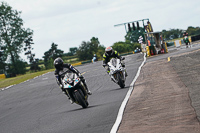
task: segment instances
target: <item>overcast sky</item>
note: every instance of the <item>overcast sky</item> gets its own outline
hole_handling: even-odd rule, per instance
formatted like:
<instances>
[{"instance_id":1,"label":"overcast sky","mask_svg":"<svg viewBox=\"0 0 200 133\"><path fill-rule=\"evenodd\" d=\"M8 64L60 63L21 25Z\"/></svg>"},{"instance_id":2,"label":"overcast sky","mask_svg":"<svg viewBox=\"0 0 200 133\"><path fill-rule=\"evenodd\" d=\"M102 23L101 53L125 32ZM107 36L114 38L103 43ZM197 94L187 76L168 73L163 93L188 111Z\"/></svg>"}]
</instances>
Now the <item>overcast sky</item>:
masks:
<instances>
[{"instance_id":1,"label":"overcast sky","mask_svg":"<svg viewBox=\"0 0 200 133\"><path fill-rule=\"evenodd\" d=\"M114 25L143 19L149 18L152 25L154 31L161 31L164 29L168 30L170 29L177 28L186 30L188 26L193 26L195 27L200 26L200 0L131 0L5 0L13 9L18 11L22 11L21 17L24 22L24 28L31 28L34 32L33 38L34 46L33 46L36 57L41 59L45 52L49 50L52 43L58 44L58 49L62 49L65 53L69 52L69 48L74 47L79 47L83 41L89 41L93 37L97 37L101 43L105 46L110 46L114 43L120 41L124 41L124 37L126 33L124 26L114 27Z\"/></svg>"}]
</instances>

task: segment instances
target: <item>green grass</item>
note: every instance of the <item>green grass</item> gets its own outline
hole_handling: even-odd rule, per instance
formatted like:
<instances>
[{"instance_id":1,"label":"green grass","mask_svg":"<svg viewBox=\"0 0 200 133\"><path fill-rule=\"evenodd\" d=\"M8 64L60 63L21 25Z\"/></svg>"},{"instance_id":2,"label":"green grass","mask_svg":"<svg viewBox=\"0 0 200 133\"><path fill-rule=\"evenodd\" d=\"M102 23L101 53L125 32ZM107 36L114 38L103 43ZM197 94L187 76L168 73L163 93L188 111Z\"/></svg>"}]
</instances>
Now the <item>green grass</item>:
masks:
<instances>
[{"instance_id":1,"label":"green grass","mask_svg":"<svg viewBox=\"0 0 200 133\"><path fill-rule=\"evenodd\" d=\"M65 63L70 63L71 64L75 62L79 62L78 59L79 58L72 58L70 59L64 60Z\"/></svg>"},{"instance_id":2,"label":"green grass","mask_svg":"<svg viewBox=\"0 0 200 133\"><path fill-rule=\"evenodd\" d=\"M9 86L11 85L18 84L27 80L32 79L37 76L44 74L48 72L51 72L55 70L53 69L49 69L51 70L47 70L38 72L32 73L21 75L19 75L15 77L3 79L0 79L0 88L4 88Z\"/></svg>"}]
</instances>

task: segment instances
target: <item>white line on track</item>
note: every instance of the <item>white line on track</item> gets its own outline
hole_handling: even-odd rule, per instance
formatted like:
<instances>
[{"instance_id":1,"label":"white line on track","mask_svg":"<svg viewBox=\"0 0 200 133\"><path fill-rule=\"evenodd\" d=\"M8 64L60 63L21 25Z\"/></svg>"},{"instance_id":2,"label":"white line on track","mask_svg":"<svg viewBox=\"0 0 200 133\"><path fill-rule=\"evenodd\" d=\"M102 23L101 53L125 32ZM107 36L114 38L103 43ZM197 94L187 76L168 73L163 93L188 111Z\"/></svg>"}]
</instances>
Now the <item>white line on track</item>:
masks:
<instances>
[{"instance_id":1,"label":"white line on track","mask_svg":"<svg viewBox=\"0 0 200 133\"><path fill-rule=\"evenodd\" d=\"M130 85L130 87L128 91L124 100L123 101L119 110L117 118L110 132L111 133L116 133L118 129L122 119L123 113L129 98L133 90L133 86L135 83L137 79L138 78L142 67L146 61L146 52L144 55L144 61L143 61L138 69L137 73L134 79Z\"/></svg>"}]
</instances>

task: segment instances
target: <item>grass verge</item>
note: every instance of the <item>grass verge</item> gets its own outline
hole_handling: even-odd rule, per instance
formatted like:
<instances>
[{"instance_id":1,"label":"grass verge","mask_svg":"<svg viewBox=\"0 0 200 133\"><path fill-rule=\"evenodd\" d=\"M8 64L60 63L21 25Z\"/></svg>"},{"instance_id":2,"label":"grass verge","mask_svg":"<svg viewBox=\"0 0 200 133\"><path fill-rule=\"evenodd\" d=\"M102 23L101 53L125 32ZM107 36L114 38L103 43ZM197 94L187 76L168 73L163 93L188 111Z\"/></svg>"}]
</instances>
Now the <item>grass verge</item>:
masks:
<instances>
[{"instance_id":1,"label":"grass verge","mask_svg":"<svg viewBox=\"0 0 200 133\"><path fill-rule=\"evenodd\" d=\"M55 70L56 69L52 69L48 70L42 71L26 74L22 75L18 75L17 77L8 78L4 79L0 79L0 88L4 88L9 86L11 85L18 84L27 80L32 79L35 77L39 76L48 72L51 72Z\"/></svg>"}]
</instances>

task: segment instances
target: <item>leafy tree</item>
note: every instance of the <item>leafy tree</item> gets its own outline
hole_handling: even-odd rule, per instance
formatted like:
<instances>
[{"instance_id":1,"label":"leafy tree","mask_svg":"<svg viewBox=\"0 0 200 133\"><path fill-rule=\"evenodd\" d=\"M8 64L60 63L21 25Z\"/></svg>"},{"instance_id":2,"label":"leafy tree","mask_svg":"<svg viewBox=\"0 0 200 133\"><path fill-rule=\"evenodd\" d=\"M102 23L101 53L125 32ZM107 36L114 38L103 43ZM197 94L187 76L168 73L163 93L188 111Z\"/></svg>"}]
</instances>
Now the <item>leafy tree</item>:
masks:
<instances>
[{"instance_id":1,"label":"leafy tree","mask_svg":"<svg viewBox=\"0 0 200 133\"><path fill-rule=\"evenodd\" d=\"M6 64L5 62L7 58L7 57L4 53L4 48L2 47L0 47L0 70L5 68Z\"/></svg>"},{"instance_id":2,"label":"leafy tree","mask_svg":"<svg viewBox=\"0 0 200 133\"><path fill-rule=\"evenodd\" d=\"M120 53L126 52L127 50L127 46L125 42L117 42L113 44L112 48Z\"/></svg>"},{"instance_id":3,"label":"leafy tree","mask_svg":"<svg viewBox=\"0 0 200 133\"><path fill-rule=\"evenodd\" d=\"M130 52L134 51L137 47L140 48L141 48L141 45L138 43L130 43L130 41L122 42L121 41L119 42L114 43L112 47L114 47L112 48L120 53Z\"/></svg>"},{"instance_id":4,"label":"leafy tree","mask_svg":"<svg viewBox=\"0 0 200 133\"><path fill-rule=\"evenodd\" d=\"M189 26L186 31L189 35L189 36L196 35L200 35L200 27L195 27L197 28L190 26Z\"/></svg>"},{"instance_id":5,"label":"leafy tree","mask_svg":"<svg viewBox=\"0 0 200 133\"><path fill-rule=\"evenodd\" d=\"M80 61L81 60L91 60L94 54L98 54L97 56L104 53L101 53L104 51L101 49L105 49L103 45L100 45L99 39L94 37L93 36L90 40L90 41L87 42L83 41L81 45L79 47L77 51L77 55Z\"/></svg>"},{"instance_id":6,"label":"leafy tree","mask_svg":"<svg viewBox=\"0 0 200 133\"><path fill-rule=\"evenodd\" d=\"M145 29L141 27L140 26L140 30L132 31L127 32L127 34L125 36L126 43L128 41L131 43L137 43L138 41L139 36L143 36L144 39L144 37Z\"/></svg>"},{"instance_id":7,"label":"leafy tree","mask_svg":"<svg viewBox=\"0 0 200 133\"><path fill-rule=\"evenodd\" d=\"M183 32L186 30L178 29L172 29L168 30L168 31L164 29L163 31L162 29L162 34L164 39L166 40L170 40L178 38L182 38L183 36ZM199 35L200 33L200 27L195 27L189 26L186 31L189 35L190 36L195 35Z\"/></svg>"},{"instance_id":8,"label":"leafy tree","mask_svg":"<svg viewBox=\"0 0 200 133\"><path fill-rule=\"evenodd\" d=\"M78 48L76 47L72 47L74 48L70 48L69 50L72 56L75 55Z\"/></svg>"},{"instance_id":9,"label":"leafy tree","mask_svg":"<svg viewBox=\"0 0 200 133\"><path fill-rule=\"evenodd\" d=\"M64 56L72 56L76 54L78 48L76 47L72 47L74 48L69 48L69 51L71 52L65 53L64 52Z\"/></svg>"},{"instance_id":10,"label":"leafy tree","mask_svg":"<svg viewBox=\"0 0 200 133\"><path fill-rule=\"evenodd\" d=\"M105 52L105 46L103 45L99 45L98 50L96 54L98 59L102 59L102 57Z\"/></svg>"},{"instance_id":11,"label":"leafy tree","mask_svg":"<svg viewBox=\"0 0 200 133\"><path fill-rule=\"evenodd\" d=\"M162 35L165 40L169 40L178 38L182 37L183 31L184 30L178 29L170 29L169 31L165 30L162 30Z\"/></svg>"},{"instance_id":12,"label":"leafy tree","mask_svg":"<svg viewBox=\"0 0 200 133\"><path fill-rule=\"evenodd\" d=\"M46 69L50 69L54 68L54 64L53 66L54 60L52 58L46 62L45 63L45 67Z\"/></svg>"},{"instance_id":13,"label":"leafy tree","mask_svg":"<svg viewBox=\"0 0 200 133\"><path fill-rule=\"evenodd\" d=\"M79 47L77 51L77 53L79 60L88 60L92 59L93 55L92 56L92 51L90 51L90 42L87 42L83 41L81 45Z\"/></svg>"},{"instance_id":14,"label":"leafy tree","mask_svg":"<svg viewBox=\"0 0 200 133\"><path fill-rule=\"evenodd\" d=\"M53 66L52 62L53 64L52 60L54 60L58 57L62 57L63 56L63 52L65 52L59 49L57 49L57 47L58 45L54 43L52 43L51 48L49 50L45 52L43 57L44 59L44 64L46 69L54 68L53 67Z\"/></svg>"},{"instance_id":15,"label":"leafy tree","mask_svg":"<svg viewBox=\"0 0 200 133\"><path fill-rule=\"evenodd\" d=\"M13 10L11 6L10 6L6 3L2 2L0 6L0 46L3 47L4 47L4 53L6 57L10 58L10 60L12 64L12 72L18 74L23 71L19 70L21 69L25 69L20 66L19 64L20 60L20 56L19 55L22 51L23 47L23 43L26 37L33 34L33 31L28 28L28 29L23 28L23 21L20 16L21 12L16 11L18 10Z\"/></svg>"},{"instance_id":16,"label":"leafy tree","mask_svg":"<svg viewBox=\"0 0 200 133\"><path fill-rule=\"evenodd\" d=\"M29 36L25 41L25 46L24 51L28 51L24 54L27 55L27 59L28 58L31 65L30 70L35 71L39 70L40 72L41 69L38 64L39 63L39 59L35 59L35 55L36 54L32 53L33 47L32 49L32 44L35 44L31 41L33 41L32 36Z\"/></svg>"},{"instance_id":17,"label":"leafy tree","mask_svg":"<svg viewBox=\"0 0 200 133\"><path fill-rule=\"evenodd\" d=\"M90 50L93 51L93 55L95 53L97 53L100 42L99 42L98 38L92 37L90 40L91 44L90 42Z\"/></svg>"},{"instance_id":18,"label":"leafy tree","mask_svg":"<svg viewBox=\"0 0 200 133\"><path fill-rule=\"evenodd\" d=\"M93 56L93 55L98 53L99 47L101 50L102 46L100 46L100 42L99 42L98 38L93 37L90 39L91 40L87 42L83 41L81 45L79 47L77 51L77 53L79 60L91 60Z\"/></svg>"},{"instance_id":19,"label":"leafy tree","mask_svg":"<svg viewBox=\"0 0 200 133\"><path fill-rule=\"evenodd\" d=\"M125 42L122 42L122 41L114 43L112 47L114 47L112 48L120 53L130 52L135 50L137 47L140 48L141 48L141 46L138 42L139 37L142 36L144 38L145 29L141 27L139 29L141 30L130 31L129 30L125 36Z\"/></svg>"},{"instance_id":20,"label":"leafy tree","mask_svg":"<svg viewBox=\"0 0 200 133\"><path fill-rule=\"evenodd\" d=\"M41 68L40 69L38 62L39 64L39 59L37 58L38 59L33 59L35 60L31 62L31 66L30 69L31 71L35 71L39 70L40 72Z\"/></svg>"}]
</instances>

